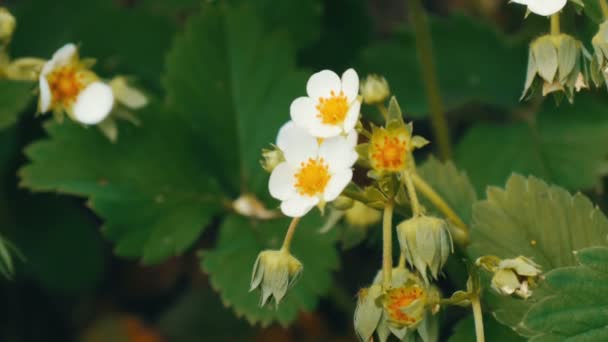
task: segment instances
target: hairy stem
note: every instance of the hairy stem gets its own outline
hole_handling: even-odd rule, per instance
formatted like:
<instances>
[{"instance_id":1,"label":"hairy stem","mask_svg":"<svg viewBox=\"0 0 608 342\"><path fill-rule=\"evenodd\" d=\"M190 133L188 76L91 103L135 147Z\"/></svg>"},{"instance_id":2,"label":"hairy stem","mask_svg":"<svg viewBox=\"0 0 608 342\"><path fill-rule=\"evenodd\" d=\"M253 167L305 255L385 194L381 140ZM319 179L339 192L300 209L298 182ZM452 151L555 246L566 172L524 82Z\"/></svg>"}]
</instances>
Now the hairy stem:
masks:
<instances>
[{"instance_id":1,"label":"hairy stem","mask_svg":"<svg viewBox=\"0 0 608 342\"><path fill-rule=\"evenodd\" d=\"M402 179L406 187L410 201L412 209L412 213L413 217L417 217L421 215L420 204L417 196L416 189L412 180L412 175L414 172L407 170L402 173Z\"/></svg>"},{"instance_id":2,"label":"hairy stem","mask_svg":"<svg viewBox=\"0 0 608 342\"><path fill-rule=\"evenodd\" d=\"M608 4L607 0L599 0L601 9L604 17L604 19L608 19Z\"/></svg>"},{"instance_id":3,"label":"hairy stem","mask_svg":"<svg viewBox=\"0 0 608 342\"><path fill-rule=\"evenodd\" d=\"M286 252L289 253L291 244L295 231L300 220L300 218L298 217L294 217L296 218L293 218L286 233L283 244L281 250Z\"/></svg>"},{"instance_id":4,"label":"hairy stem","mask_svg":"<svg viewBox=\"0 0 608 342\"><path fill-rule=\"evenodd\" d=\"M482 313L480 299L478 295L475 295L470 298L472 307L475 325L476 339L477 342L485 342L485 339L483 323L483 315Z\"/></svg>"},{"instance_id":5,"label":"hairy stem","mask_svg":"<svg viewBox=\"0 0 608 342\"><path fill-rule=\"evenodd\" d=\"M451 229L451 233L453 238L456 243L462 246L466 246L469 241L469 228L437 192L421 177L416 173L412 173L412 180L417 190L421 192L438 210L442 212L451 223L453 223L454 229Z\"/></svg>"},{"instance_id":6,"label":"hairy stem","mask_svg":"<svg viewBox=\"0 0 608 342\"><path fill-rule=\"evenodd\" d=\"M392 226L393 204L392 200L388 200L384 207L383 222L383 261L382 265L383 281L383 288L386 289L390 288L392 281L392 269L393 265L392 256Z\"/></svg>"},{"instance_id":7,"label":"hairy stem","mask_svg":"<svg viewBox=\"0 0 608 342\"><path fill-rule=\"evenodd\" d=\"M441 98L437 75L432 48L432 39L425 11L420 0L410 0L409 12L416 38L416 45L418 57L421 68L422 77L431 116L431 122L435 139L438 146L439 157L443 160L452 158L452 150L447 122L445 117L443 103Z\"/></svg>"},{"instance_id":8,"label":"hairy stem","mask_svg":"<svg viewBox=\"0 0 608 342\"><path fill-rule=\"evenodd\" d=\"M554 13L556 14L551 15L550 19L551 31L551 35L559 35L560 33L560 28L559 13Z\"/></svg>"}]
</instances>

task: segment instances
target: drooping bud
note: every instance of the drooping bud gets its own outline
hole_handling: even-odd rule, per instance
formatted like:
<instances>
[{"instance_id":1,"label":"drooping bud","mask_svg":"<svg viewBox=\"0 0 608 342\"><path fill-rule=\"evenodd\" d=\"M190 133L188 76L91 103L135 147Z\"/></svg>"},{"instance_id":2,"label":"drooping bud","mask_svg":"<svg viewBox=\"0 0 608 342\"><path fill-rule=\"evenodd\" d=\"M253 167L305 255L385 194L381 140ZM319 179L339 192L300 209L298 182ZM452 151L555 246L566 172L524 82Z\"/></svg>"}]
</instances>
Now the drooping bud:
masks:
<instances>
[{"instance_id":1,"label":"drooping bud","mask_svg":"<svg viewBox=\"0 0 608 342\"><path fill-rule=\"evenodd\" d=\"M263 158L260 162L262 168L268 172L272 172L276 166L285 161L283 153L279 148L273 145L273 149L262 149L262 158Z\"/></svg>"},{"instance_id":2,"label":"drooping bud","mask_svg":"<svg viewBox=\"0 0 608 342\"><path fill-rule=\"evenodd\" d=\"M390 89L388 83L384 77L374 74L369 74L366 79L361 82L360 91L363 98L363 102L367 104L375 104L384 102L390 95Z\"/></svg>"},{"instance_id":3,"label":"drooping bud","mask_svg":"<svg viewBox=\"0 0 608 342\"><path fill-rule=\"evenodd\" d=\"M585 49L582 43L571 36L564 34L553 34L539 37L530 44L529 53L527 74L522 99L530 97L534 93L540 90L543 96L556 92L564 93L570 102L573 102L574 94L582 89L587 87L588 82L584 69L585 59L589 59L590 55Z\"/></svg>"},{"instance_id":4,"label":"drooping bud","mask_svg":"<svg viewBox=\"0 0 608 342\"><path fill-rule=\"evenodd\" d=\"M494 256L484 256L477 259L476 264L481 267L489 271L494 273L491 282L492 288L501 295L509 296L514 294L524 299L530 297L532 293L532 288L536 286L536 278L541 274L541 267L528 258L521 256L511 259L505 259L501 260Z\"/></svg>"},{"instance_id":5,"label":"drooping bud","mask_svg":"<svg viewBox=\"0 0 608 342\"><path fill-rule=\"evenodd\" d=\"M261 288L261 295L260 306L265 305L271 295L277 306L289 289L299 278L303 269L302 263L289 253L284 250L267 250L261 252L257 258L253 268L250 291Z\"/></svg>"},{"instance_id":6,"label":"drooping bud","mask_svg":"<svg viewBox=\"0 0 608 342\"><path fill-rule=\"evenodd\" d=\"M433 278L437 279L439 272L445 264L449 256L453 251L453 244L447 223L445 220L429 216L421 216L412 218L404 221L397 226L397 233L402 253L404 253L409 264L415 267L423 277L426 283L428 283L427 274L427 270L429 270Z\"/></svg>"},{"instance_id":7,"label":"drooping bud","mask_svg":"<svg viewBox=\"0 0 608 342\"><path fill-rule=\"evenodd\" d=\"M608 88L608 20L599 25L599 29L596 35L592 39L592 43L594 50L594 58L591 64L591 77L597 87L604 83Z\"/></svg>"},{"instance_id":8,"label":"drooping bud","mask_svg":"<svg viewBox=\"0 0 608 342\"><path fill-rule=\"evenodd\" d=\"M8 43L11 39L15 29L16 25L16 21L13 15L4 7L0 7L0 44L4 44Z\"/></svg>"},{"instance_id":9,"label":"drooping bud","mask_svg":"<svg viewBox=\"0 0 608 342\"><path fill-rule=\"evenodd\" d=\"M383 310L382 305L381 307L378 300L382 293L382 289L380 285L376 284L368 288L364 288L360 290L357 296L358 297L357 304L354 315L354 329L361 341L370 341L379 323Z\"/></svg>"}]
</instances>

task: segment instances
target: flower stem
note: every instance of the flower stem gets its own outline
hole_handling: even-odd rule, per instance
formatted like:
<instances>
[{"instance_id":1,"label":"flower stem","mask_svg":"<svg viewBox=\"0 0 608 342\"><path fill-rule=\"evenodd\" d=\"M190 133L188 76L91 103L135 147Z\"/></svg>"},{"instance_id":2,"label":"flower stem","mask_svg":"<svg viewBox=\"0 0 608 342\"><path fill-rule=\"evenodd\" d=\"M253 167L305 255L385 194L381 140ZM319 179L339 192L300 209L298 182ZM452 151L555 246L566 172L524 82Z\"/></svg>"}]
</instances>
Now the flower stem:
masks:
<instances>
[{"instance_id":1,"label":"flower stem","mask_svg":"<svg viewBox=\"0 0 608 342\"><path fill-rule=\"evenodd\" d=\"M560 30L559 13L554 13L556 14L551 15L550 19L551 31L551 35L558 35L560 34Z\"/></svg>"},{"instance_id":2,"label":"flower stem","mask_svg":"<svg viewBox=\"0 0 608 342\"><path fill-rule=\"evenodd\" d=\"M402 252L400 255L399 259L398 268L401 269L405 268L405 264L406 258L404 253Z\"/></svg>"},{"instance_id":3,"label":"flower stem","mask_svg":"<svg viewBox=\"0 0 608 342\"><path fill-rule=\"evenodd\" d=\"M482 313L480 299L478 295L473 295L470 299L473 311L474 320L475 324L476 340L478 342L485 342L485 339L483 323L483 315Z\"/></svg>"},{"instance_id":4,"label":"flower stem","mask_svg":"<svg viewBox=\"0 0 608 342\"><path fill-rule=\"evenodd\" d=\"M604 19L608 19L608 2L605 0L599 0L601 9L604 17Z\"/></svg>"},{"instance_id":5,"label":"flower stem","mask_svg":"<svg viewBox=\"0 0 608 342\"><path fill-rule=\"evenodd\" d=\"M388 119L388 110L384 104L383 103L379 103L378 102L377 107L379 111L382 115L385 121L389 120Z\"/></svg>"},{"instance_id":6,"label":"flower stem","mask_svg":"<svg viewBox=\"0 0 608 342\"><path fill-rule=\"evenodd\" d=\"M281 248L282 251L289 253L292 239L298 224L300 220L300 217L297 217L293 218L289 226L285 236L283 244Z\"/></svg>"},{"instance_id":7,"label":"flower stem","mask_svg":"<svg viewBox=\"0 0 608 342\"><path fill-rule=\"evenodd\" d=\"M383 218L383 261L382 265L383 281L383 288L387 289L391 287L392 279L392 269L393 265L392 256L392 227L393 203L391 199L385 203Z\"/></svg>"},{"instance_id":8,"label":"flower stem","mask_svg":"<svg viewBox=\"0 0 608 342\"><path fill-rule=\"evenodd\" d=\"M402 178L407 190L408 194L411 203L413 217L417 217L421 215L420 205L414 184L412 180L412 171L408 170L402 172Z\"/></svg>"},{"instance_id":9,"label":"flower stem","mask_svg":"<svg viewBox=\"0 0 608 342\"><path fill-rule=\"evenodd\" d=\"M432 47L432 39L425 11L420 0L410 0L410 5L409 12L414 31L416 38L416 45L419 62L421 66L421 73L431 116L431 122L435 139L438 145L439 156L441 160L451 159L452 151L447 121L444 114L444 110L439 87L437 74L434 62Z\"/></svg>"},{"instance_id":10,"label":"flower stem","mask_svg":"<svg viewBox=\"0 0 608 342\"><path fill-rule=\"evenodd\" d=\"M469 241L469 229L465 223L462 220L436 191L421 177L416 173L412 173L412 179L415 186L434 206L446 216L449 221L453 223L454 227L451 231L453 239L461 246L466 246Z\"/></svg>"}]
</instances>

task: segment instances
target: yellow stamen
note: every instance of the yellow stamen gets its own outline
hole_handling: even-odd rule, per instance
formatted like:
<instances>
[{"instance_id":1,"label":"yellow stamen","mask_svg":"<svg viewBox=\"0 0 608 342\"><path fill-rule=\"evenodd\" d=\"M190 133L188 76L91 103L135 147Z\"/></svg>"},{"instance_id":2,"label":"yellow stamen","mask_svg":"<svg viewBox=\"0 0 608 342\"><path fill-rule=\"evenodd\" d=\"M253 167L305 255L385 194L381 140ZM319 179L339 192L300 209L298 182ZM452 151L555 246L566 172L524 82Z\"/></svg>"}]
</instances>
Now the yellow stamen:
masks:
<instances>
[{"instance_id":1,"label":"yellow stamen","mask_svg":"<svg viewBox=\"0 0 608 342\"><path fill-rule=\"evenodd\" d=\"M65 66L55 70L46 77L50 87L54 103L59 103L63 105L68 105L74 102L80 92L84 87L83 76L79 73L77 69L71 66Z\"/></svg>"},{"instance_id":2,"label":"yellow stamen","mask_svg":"<svg viewBox=\"0 0 608 342\"><path fill-rule=\"evenodd\" d=\"M300 195L313 196L320 194L324 191L331 177L328 167L323 158L317 160L311 158L306 162L302 162L300 170L295 174L296 182L295 186Z\"/></svg>"},{"instance_id":3,"label":"yellow stamen","mask_svg":"<svg viewBox=\"0 0 608 342\"><path fill-rule=\"evenodd\" d=\"M386 309L390 317L390 319L398 323L406 325L416 323L417 319L403 312L402 309L406 308L414 301L422 297L424 293L420 287L414 286L412 287L404 287L392 289L388 291L387 296Z\"/></svg>"},{"instance_id":4,"label":"yellow stamen","mask_svg":"<svg viewBox=\"0 0 608 342\"><path fill-rule=\"evenodd\" d=\"M347 98L341 90L337 96L333 89L330 93L331 96L327 98L320 97L316 108L318 111L317 117L321 119L322 123L332 125L342 124L344 120L349 109Z\"/></svg>"},{"instance_id":5,"label":"yellow stamen","mask_svg":"<svg viewBox=\"0 0 608 342\"><path fill-rule=\"evenodd\" d=\"M373 144L373 148L372 157L375 167L381 169L391 171L399 171L405 166L406 148L406 141L402 140L397 137L393 137L385 136L383 141Z\"/></svg>"}]
</instances>

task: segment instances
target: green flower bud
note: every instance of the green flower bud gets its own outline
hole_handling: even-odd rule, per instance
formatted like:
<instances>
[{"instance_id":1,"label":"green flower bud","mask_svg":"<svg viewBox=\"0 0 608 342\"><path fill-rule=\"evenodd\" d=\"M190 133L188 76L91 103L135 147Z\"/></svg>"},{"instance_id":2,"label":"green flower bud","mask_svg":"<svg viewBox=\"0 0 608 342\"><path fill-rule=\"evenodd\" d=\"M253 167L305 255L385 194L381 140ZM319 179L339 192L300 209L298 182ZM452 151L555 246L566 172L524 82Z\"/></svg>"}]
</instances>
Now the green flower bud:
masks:
<instances>
[{"instance_id":1,"label":"green flower bud","mask_svg":"<svg viewBox=\"0 0 608 342\"><path fill-rule=\"evenodd\" d=\"M277 306L288 291L288 289L295 284L301 274L303 267L300 261L284 250L267 250L261 252L257 258L253 268L250 291L261 288L261 295L260 306L265 305L271 294Z\"/></svg>"},{"instance_id":2,"label":"green flower bud","mask_svg":"<svg viewBox=\"0 0 608 342\"><path fill-rule=\"evenodd\" d=\"M605 23L600 24L598 32L592 39L592 43L594 50L594 58L591 64L591 78L598 87L604 82L608 88L608 21L603 22Z\"/></svg>"},{"instance_id":3,"label":"green flower bud","mask_svg":"<svg viewBox=\"0 0 608 342\"><path fill-rule=\"evenodd\" d=\"M366 342L370 340L380 321L382 315L383 309L378 303L378 299L382 294L382 289L380 285L377 284L360 290L357 297L358 297L357 304L354 315L354 329L361 341Z\"/></svg>"},{"instance_id":4,"label":"green flower bud","mask_svg":"<svg viewBox=\"0 0 608 342\"><path fill-rule=\"evenodd\" d=\"M272 172L276 166L285 161L285 159L282 151L277 147L273 145L273 149L262 149L262 155L263 159L260 162L262 168L268 172Z\"/></svg>"},{"instance_id":5,"label":"green flower bud","mask_svg":"<svg viewBox=\"0 0 608 342\"><path fill-rule=\"evenodd\" d=\"M447 223L445 220L429 216L421 216L412 218L404 221L397 226L397 233L402 253L404 253L409 264L415 267L423 277L428 284L427 273L428 268L433 278L437 279L439 272L445 264L449 256L453 251L453 244Z\"/></svg>"},{"instance_id":6,"label":"green flower bud","mask_svg":"<svg viewBox=\"0 0 608 342\"><path fill-rule=\"evenodd\" d=\"M573 102L574 94L583 88L587 88L588 83L584 71L585 65L585 59L589 59L590 55L585 49L581 42L577 40L573 37L565 34L560 34L556 35L545 35L538 38L530 44L527 74L522 99L530 96L538 90L542 90L542 95L545 96L550 93L559 92L565 94L569 101Z\"/></svg>"},{"instance_id":7,"label":"green flower bud","mask_svg":"<svg viewBox=\"0 0 608 342\"><path fill-rule=\"evenodd\" d=\"M541 272L541 267L528 258L522 256L512 259L507 259L501 260L494 256L484 256L477 259L476 264L489 271L494 273L491 282L492 288L501 295L509 296L514 294L524 299L530 297L532 293L531 288L536 285L536 279Z\"/></svg>"},{"instance_id":8,"label":"green flower bud","mask_svg":"<svg viewBox=\"0 0 608 342\"><path fill-rule=\"evenodd\" d=\"M374 74L369 74L366 79L361 82L360 90L363 98L363 102L367 104L374 104L381 103L387 99L390 95L390 91L388 83L384 77Z\"/></svg>"},{"instance_id":9,"label":"green flower bud","mask_svg":"<svg viewBox=\"0 0 608 342\"><path fill-rule=\"evenodd\" d=\"M13 15L4 7L0 7L0 43L6 44L10 41L14 32L16 25L16 21Z\"/></svg>"},{"instance_id":10,"label":"green flower bud","mask_svg":"<svg viewBox=\"0 0 608 342\"><path fill-rule=\"evenodd\" d=\"M353 208L354 204L354 200L350 198L342 195L336 198L331 204L332 207L338 210L342 210L344 211Z\"/></svg>"}]
</instances>

